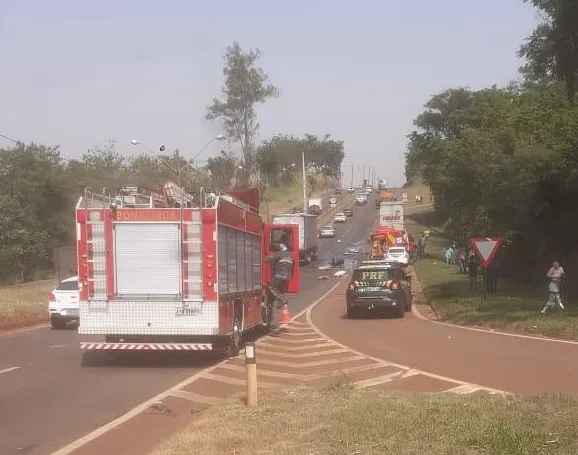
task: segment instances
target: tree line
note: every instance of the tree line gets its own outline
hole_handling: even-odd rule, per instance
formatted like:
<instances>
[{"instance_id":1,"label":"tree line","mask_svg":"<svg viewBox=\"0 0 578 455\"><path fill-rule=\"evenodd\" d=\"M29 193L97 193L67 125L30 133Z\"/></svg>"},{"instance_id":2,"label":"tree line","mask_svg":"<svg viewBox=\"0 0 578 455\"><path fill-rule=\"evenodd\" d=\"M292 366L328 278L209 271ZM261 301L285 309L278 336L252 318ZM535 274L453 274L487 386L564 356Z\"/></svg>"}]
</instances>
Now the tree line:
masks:
<instances>
[{"instance_id":1,"label":"tree line","mask_svg":"<svg viewBox=\"0 0 578 455\"><path fill-rule=\"evenodd\" d=\"M114 139L104 145L90 148L79 159L65 159L61 155L58 147L18 142L12 147L0 149L0 283L34 280L40 270L51 269L54 261L53 250L54 246L75 244L74 205L85 188L114 195L123 186L137 186L146 190L156 190L168 181L177 182L177 171L182 185L192 195L198 194L201 187L206 191L225 191L238 186L257 185L279 186L288 185L301 178L302 152L304 152L308 176L320 173L338 178L344 154L344 143L326 135L321 138L307 133L303 138L279 135L256 145L258 127L256 107L277 94L277 89L268 82L267 74L256 65L260 54L258 50L245 51L235 42L225 52L223 73L225 77L221 99L215 99L207 109L206 120L220 122L229 144L228 150L208 159L206 165L199 167L182 152L167 153L163 147L154 155L150 151L127 157L118 152Z\"/></svg>"},{"instance_id":2,"label":"tree line","mask_svg":"<svg viewBox=\"0 0 578 455\"><path fill-rule=\"evenodd\" d=\"M504 237L505 245L501 260L503 273L526 279L543 273L548 261L557 259L575 270L577 266L578 239L575 234L578 220L578 111L576 96L578 85L578 3L573 0L532 0L533 5L542 13L544 20L520 48L517 55L525 59L520 80L503 87L494 86L475 91L462 87L449 89L435 95L425 104L425 110L413 121L416 128L409 136L406 157L406 177L409 182L420 173L433 192L437 214L446 222L446 231L455 239L462 242L473 236L494 235Z\"/></svg>"}]
</instances>

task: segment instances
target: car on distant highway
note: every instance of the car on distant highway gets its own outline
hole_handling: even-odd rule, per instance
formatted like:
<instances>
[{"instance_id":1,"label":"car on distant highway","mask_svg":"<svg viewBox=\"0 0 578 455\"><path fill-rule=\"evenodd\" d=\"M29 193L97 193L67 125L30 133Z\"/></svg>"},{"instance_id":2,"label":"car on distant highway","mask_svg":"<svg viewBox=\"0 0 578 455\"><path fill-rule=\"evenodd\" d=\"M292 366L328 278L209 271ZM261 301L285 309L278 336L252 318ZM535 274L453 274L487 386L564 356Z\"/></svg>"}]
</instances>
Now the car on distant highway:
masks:
<instances>
[{"instance_id":1,"label":"car on distant highway","mask_svg":"<svg viewBox=\"0 0 578 455\"><path fill-rule=\"evenodd\" d=\"M347 217L346 216L343 212L338 212L340 213L336 213L334 217L334 223L344 223L347 221Z\"/></svg>"},{"instance_id":2,"label":"car on distant highway","mask_svg":"<svg viewBox=\"0 0 578 455\"><path fill-rule=\"evenodd\" d=\"M355 188L354 187L350 187L349 189L348 187L348 193L353 193L355 192Z\"/></svg>"},{"instance_id":3,"label":"car on distant highway","mask_svg":"<svg viewBox=\"0 0 578 455\"><path fill-rule=\"evenodd\" d=\"M410 260L410 255L405 247L389 247L386 252L384 259L391 261L396 261L407 265Z\"/></svg>"},{"instance_id":4,"label":"car on distant highway","mask_svg":"<svg viewBox=\"0 0 578 455\"><path fill-rule=\"evenodd\" d=\"M364 261L355 268L346 292L346 313L348 318L353 318L360 313L393 313L399 318L404 318L405 312L411 310L413 300L411 288L411 277L406 273L404 264L396 262L380 261Z\"/></svg>"},{"instance_id":5,"label":"car on distant highway","mask_svg":"<svg viewBox=\"0 0 578 455\"><path fill-rule=\"evenodd\" d=\"M335 227L332 225L327 225L323 227L322 227L319 233L319 238L334 238L336 234L335 231Z\"/></svg>"},{"instance_id":6,"label":"car on distant highway","mask_svg":"<svg viewBox=\"0 0 578 455\"><path fill-rule=\"evenodd\" d=\"M72 276L61 281L53 290L49 295L49 315L52 328L57 329L64 329L68 323L74 322L78 324L79 318L79 299L78 276Z\"/></svg>"},{"instance_id":7,"label":"car on distant highway","mask_svg":"<svg viewBox=\"0 0 578 455\"><path fill-rule=\"evenodd\" d=\"M345 208L343 211L346 217L351 217L353 216L353 212L352 208Z\"/></svg>"},{"instance_id":8,"label":"car on distant highway","mask_svg":"<svg viewBox=\"0 0 578 455\"><path fill-rule=\"evenodd\" d=\"M363 205L367 204L367 197L364 193L360 193L355 196L355 203L359 205Z\"/></svg>"}]
</instances>

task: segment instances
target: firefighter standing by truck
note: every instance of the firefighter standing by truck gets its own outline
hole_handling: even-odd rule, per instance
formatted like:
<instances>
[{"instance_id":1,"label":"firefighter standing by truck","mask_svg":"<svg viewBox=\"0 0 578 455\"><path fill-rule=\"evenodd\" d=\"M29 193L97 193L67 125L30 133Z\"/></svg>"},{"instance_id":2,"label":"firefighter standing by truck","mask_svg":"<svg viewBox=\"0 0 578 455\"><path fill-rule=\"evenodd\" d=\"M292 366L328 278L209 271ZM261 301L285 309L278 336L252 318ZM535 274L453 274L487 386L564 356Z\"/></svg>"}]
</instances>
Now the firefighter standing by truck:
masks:
<instances>
[{"instance_id":1,"label":"firefighter standing by truck","mask_svg":"<svg viewBox=\"0 0 578 455\"><path fill-rule=\"evenodd\" d=\"M272 277L270 283L268 283L267 288L277 302L277 308L279 309L288 304L287 300L284 294L286 290L287 285L293 276L294 262L291 251L289 251L286 243L282 242L278 244L278 251L274 254L268 257L267 260L272 263Z\"/></svg>"}]
</instances>

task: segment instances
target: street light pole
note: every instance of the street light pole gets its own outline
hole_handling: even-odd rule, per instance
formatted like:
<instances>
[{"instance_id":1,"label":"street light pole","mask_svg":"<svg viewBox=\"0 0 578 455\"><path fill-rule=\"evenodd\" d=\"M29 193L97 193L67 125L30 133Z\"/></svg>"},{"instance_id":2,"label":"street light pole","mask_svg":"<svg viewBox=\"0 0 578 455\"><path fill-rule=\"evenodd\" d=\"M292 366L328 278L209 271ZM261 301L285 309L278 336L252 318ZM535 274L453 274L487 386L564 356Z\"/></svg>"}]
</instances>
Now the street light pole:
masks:
<instances>
[{"instance_id":1,"label":"street light pole","mask_svg":"<svg viewBox=\"0 0 578 455\"><path fill-rule=\"evenodd\" d=\"M198 157L213 141L217 140L221 141L227 138L222 134L217 135L217 136L212 138L206 142L191 160L191 164L194 164L195 161Z\"/></svg>"},{"instance_id":2,"label":"street light pole","mask_svg":"<svg viewBox=\"0 0 578 455\"><path fill-rule=\"evenodd\" d=\"M307 213L307 183L306 178L305 157L305 152L306 151L302 150L302 177L303 183L302 181L303 187L303 209L304 213Z\"/></svg>"}]
</instances>

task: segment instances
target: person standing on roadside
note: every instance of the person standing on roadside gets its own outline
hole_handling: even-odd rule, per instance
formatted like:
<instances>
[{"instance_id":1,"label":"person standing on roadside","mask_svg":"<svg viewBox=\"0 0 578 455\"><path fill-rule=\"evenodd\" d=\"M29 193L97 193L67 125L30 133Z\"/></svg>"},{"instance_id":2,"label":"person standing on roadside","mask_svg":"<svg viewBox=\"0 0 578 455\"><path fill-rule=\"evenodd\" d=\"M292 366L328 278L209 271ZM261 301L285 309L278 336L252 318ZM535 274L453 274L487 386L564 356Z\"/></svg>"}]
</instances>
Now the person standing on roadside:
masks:
<instances>
[{"instance_id":1,"label":"person standing on roadside","mask_svg":"<svg viewBox=\"0 0 578 455\"><path fill-rule=\"evenodd\" d=\"M477 292L478 270L478 265L475 257L472 253L469 258L468 266L469 286L469 292Z\"/></svg>"},{"instance_id":2,"label":"person standing on roadside","mask_svg":"<svg viewBox=\"0 0 578 455\"><path fill-rule=\"evenodd\" d=\"M451 265L454 253L454 250L452 246L449 246L445 249L444 254L444 258L447 265Z\"/></svg>"},{"instance_id":3,"label":"person standing on roadside","mask_svg":"<svg viewBox=\"0 0 578 455\"><path fill-rule=\"evenodd\" d=\"M424 231L423 236L424 236L426 245L427 245L429 239L430 233L430 231L429 227Z\"/></svg>"},{"instance_id":4,"label":"person standing on roadside","mask_svg":"<svg viewBox=\"0 0 578 455\"><path fill-rule=\"evenodd\" d=\"M558 305L562 310L566 309L562 303L560 295L560 289L562 281L565 276L565 271L560 265L558 261L554 261L551 268L548 271L546 276L549 280L549 284L548 288L549 292L549 298L541 312L544 315L549 307L555 308Z\"/></svg>"},{"instance_id":5,"label":"person standing on roadside","mask_svg":"<svg viewBox=\"0 0 578 455\"><path fill-rule=\"evenodd\" d=\"M461 247L459 250L459 263L460 273L464 273L463 274L467 273L467 251L465 247Z\"/></svg>"},{"instance_id":6,"label":"person standing on roadside","mask_svg":"<svg viewBox=\"0 0 578 455\"><path fill-rule=\"evenodd\" d=\"M426 242L424 235L422 233L418 239L418 249L417 258L422 260L425 256L425 252Z\"/></svg>"}]
</instances>

